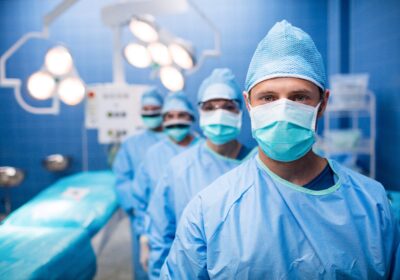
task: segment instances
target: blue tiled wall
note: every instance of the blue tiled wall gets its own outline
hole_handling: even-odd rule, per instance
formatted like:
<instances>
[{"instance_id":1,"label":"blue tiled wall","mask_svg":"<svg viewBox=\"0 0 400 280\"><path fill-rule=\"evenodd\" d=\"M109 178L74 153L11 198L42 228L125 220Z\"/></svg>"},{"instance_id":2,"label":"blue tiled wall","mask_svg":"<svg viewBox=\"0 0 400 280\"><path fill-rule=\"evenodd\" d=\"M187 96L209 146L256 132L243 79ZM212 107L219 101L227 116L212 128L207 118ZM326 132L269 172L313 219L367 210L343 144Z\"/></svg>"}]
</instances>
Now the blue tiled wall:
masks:
<instances>
[{"instance_id":1,"label":"blue tiled wall","mask_svg":"<svg viewBox=\"0 0 400 280\"><path fill-rule=\"evenodd\" d=\"M377 143L376 147L377 159L377 179L384 184L385 188L400 190L400 182L397 177L400 171L398 160L400 156L400 33L399 29L400 25L400 2L396 0L379 1L377 0L368 0L364 1L352 1L350 7L351 16L350 27L350 72L366 72L370 73L370 88L375 92L377 101Z\"/></svg>"},{"instance_id":2,"label":"blue tiled wall","mask_svg":"<svg viewBox=\"0 0 400 280\"><path fill-rule=\"evenodd\" d=\"M19 107L10 89L0 87L0 166L9 165L23 168L27 173L26 181L19 187L12 191L13 204L14 208L24 203L41 190L62 176L82 170L82 137L84 112L82 103L75 107L62 106L60 116L44 116L29 114ZM236 73L239 83L243 85L248 65L256 45L277 20L286 19L309 32L314 39L324 58L327 58L327 5L325 1L302 0L217 0L194 1L215 23L222 35L222 56L208 60L198 72L188 78L186 90L195 104L197 89L201 81L216 67L229 67ZM45 41L35 40L23 47L9 62L7 76L25 79L41 66L46 49L54 42L63 41L70 49L74 57L79 73L86 83L103 83L112 81L111 58L111 31L100 22L100 8L112 1L106 0L85 0L79 2L57 20L51 27L51 43ZM16 40L28 31L39 31L42 26L41 17L61 1L47 0L1 0L0 5L0 54L4 53ZM172 32L192 41L198 50L213 46L212 36L208 28L192 10L188 14L160 18L159 22ZM107 169L106 156L107 147L98 144L96 132L88 131L89 151L89 170ZM51 174L41 166L42 157L52 153L63 153L73 157L72 167L62 174ZM134 69L126 64L127 80L132 83L150 83L149 71ZM255 145L250 135L248 116L246 115L241 140L250 145ZM29 97L24 89L25 98L33 104L41 106ZM124 32L124 43L131 38L128 32Z\"/></svg>"}]
</instances>

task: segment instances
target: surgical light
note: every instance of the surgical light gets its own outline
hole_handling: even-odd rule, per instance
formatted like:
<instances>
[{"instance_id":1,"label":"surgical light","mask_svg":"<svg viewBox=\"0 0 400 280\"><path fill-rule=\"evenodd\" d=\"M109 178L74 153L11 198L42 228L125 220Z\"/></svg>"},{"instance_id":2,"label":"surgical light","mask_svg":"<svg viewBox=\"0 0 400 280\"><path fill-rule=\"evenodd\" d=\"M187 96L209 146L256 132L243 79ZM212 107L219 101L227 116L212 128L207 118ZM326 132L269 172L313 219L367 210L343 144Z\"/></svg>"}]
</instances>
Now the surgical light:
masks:
<instances>
[{"instance_id":1,"label":"surgical light","mask_svg":"<svg viewBox=\"0 0 400 280\"><path fill-rule=\"evenodd\" d=\"M71 71L73 67L73 62L72 57L68 50L65 47L61 46L57 46L53 48L52 48L46 53L45 60L45 65L48 71L52 74L57 76L61 76L65 75Z\"/></svg>"},{"instance_id":2,"label":"surgical light","mask_svg":"<svg viewBox=\"0 0 400 280\"><path fill-rule=\"evenodd\" d=\"M56 85L54 78L48 73L43 71L38 71L31 75L28 80L27 85L28 90L31 95L36 99L41 100L45 100L51 97L55 89Z\"/></svg>"},{"instance_id":3,"label":"surgical light","mask_svg":"<svg viewBox=\"0 0 400 280\"><path fill-rule=\"evenodd\" d=\"M149 43L157 41L159 37L158 31L154 24L150 20L135 18L133 18L130 23L129 26L130 31L140 40L144 42Z\"/></svg>"},{"instance_id":4,"label":"surgical light","mask_svg":"<svg viewBox=\"0 0 400 280\"><path fill-rule=\"evenodd\" d=\"M183 89L185 83L184 78L182 74L179 70L174 67L170 66L165 66L160 69L160 78L162 83L168 90L173 91L178 91Z\"/></svg>"},{"instance_id":5,"label":"surgical light","mask_svg":"<svg viewBox=\"0 0 400 280\"><path fill-rule=\"evenodd\" d=\"M70 157L60 154L52 154L48 156L42 161L42 162L45 168L49 171L54 172L58 172L66 170L69 166L71 161Z\"/></svg>"},{"instance_id":6,"label":"surgical light","mask_svg":"<svg viewBox=\"0 0 400 280\"><path fill-rule=\"evenodd\" d=\"M189 49L189 47L187 47L180 43L171 43L169 46L169 50L172 56L173 61L180 67L184 69L188 70L193 68L195 64L194 56L192 52Z\"/></svg>"},{"instance_id":7,"label":"surgical light","mask_svg":"<svg viewBox=\"0 0 400 280\"><path fill-rule=\"evenodd\" d=\"M152 58L154 62L162 66L164 66L172 64L172 59L169 50L167 46L159 42L157 42L149 44L148 49Z\"/></svg>"},{"instance_id":8,"label":"surgical light","mask_svg":"<svg viewBox=\"0 0 400 280\"><path fill-rule=\"evenodd\" d=\"M150 66L152 62L152 59L149 52L145 46L139 44L133 43L131 43L125 47L124 52L125 57L130 64L136 67L141 68L145 68Z\"/></svg>"},{"instance_id":9,"label":"surgical light","mask_svg":"<svg viewBox=\"0 0 400 280\"><path fill-rule=\"evenodd\" d=\"M82 101L85 95L85 87L83 83L79 78L75 77L68 77L61 81L58 88L58 94L60 98L65 104L70 105L75 105Z\"/></svg>"}]
</instances>

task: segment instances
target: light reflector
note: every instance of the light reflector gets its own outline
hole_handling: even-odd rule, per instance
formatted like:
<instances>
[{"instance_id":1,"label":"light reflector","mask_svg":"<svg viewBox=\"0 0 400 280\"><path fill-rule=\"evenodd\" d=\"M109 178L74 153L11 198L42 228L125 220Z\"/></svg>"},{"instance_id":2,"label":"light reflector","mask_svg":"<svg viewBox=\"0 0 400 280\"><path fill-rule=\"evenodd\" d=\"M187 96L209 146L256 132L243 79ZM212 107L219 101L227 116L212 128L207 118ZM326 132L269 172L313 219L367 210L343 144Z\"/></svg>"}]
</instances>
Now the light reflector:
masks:
<instances>
[{"instance_id":1,"label":"light reflector","mask_svg":"<svg viewBox=\"0 0 400 280\"><path fill-rule=\"evenodd\" d=\"M73 62L72 57L68 50L65 47L61 46L57 46L53 48L52 48L46 53L45 60L45 65L48 71L52 74L57 76L61 76L65 75L71 71L73 66Z\"/></svg>"},{"instance_id":2,"label":"light reflector","mask_svg":"<svg viewBox=\"0 0 400 280\"><path fill-rule=\"evenodd\" d=\"M43 71L39 71L34 73L28 78L27 86L28 90L32 97L39 100L45 100L51 97L55 89L56 84L54 78L48 73Z\"/></svg>"},{"instance_id":3,"label":"light reflector","mask_svg":"<svg viewBox=\"0 0 400 280\"><path fill-rule=\"evenodd\" d=\"M183 89L185 83L184 78L182 74L179 70L174 67L170 66L165 66L160 69L160 78L162 83L168 90L173 91L178 91Z\"/></svg>"},{"instance_id":4,"label":"light reflector","mask_svg":"<svg viewBox=\"0 0 400 280\"><path fill-rule=\"evenodd\" d=\"M61 100L66 104L71 106L76 105L81 102L85 95L85 87L83 83L79 78L75 77L68 77L60 82L58 89L58 94Z\"/></svg>"},{"instance_id":5,"label":"light reflector","mask_svg":"<svg viewBox=\"0 0 400 280\"><path fill-rule=\"evenodd\" d=\"M166 66L172 64L172 59L169 50L167 46L159 42L157 42L149 44L148 49L151 56L154 62L162 66Z\"/></svg>"},{"instance_id":6,"label":"light reflector","mask_svg":"<svg viewBox=\"0 0 400 280\"><path fill-rule=\"evenodd\" d=\"M145 68L150 66L152 62L152 60L149 52L145 46L138 44L134 43L130 43L125 47L124 51L124 55L128 62L133 66L140 68Z\"/></svg>"},{"instance_id":7,"label":"light reflector","mask_svg":"<svg viewBox=\"0 0 400 280\"><path fill-rule=\"evenodd\" d=\"M194 55L189 49L189 48L184 46L183 44L175 43L171 43L169 46L169 50L172 56L173 61L180 67L184 69L188 70L193 68L195 64Z\"/></svg>"},{"instance_id":8,"label":"light reflector","mask_svg":"<svg viewBox=\"0 0 400 280\"><path fill-rule=\"evenodd\" d=\"M129 24L129 28L133 35L137 37L140 40L144 42L149 43L157 41L159 37L158 31L155 25L150 21L142 19L134 18L133 18Z\"/></svg>"}]
</instances>

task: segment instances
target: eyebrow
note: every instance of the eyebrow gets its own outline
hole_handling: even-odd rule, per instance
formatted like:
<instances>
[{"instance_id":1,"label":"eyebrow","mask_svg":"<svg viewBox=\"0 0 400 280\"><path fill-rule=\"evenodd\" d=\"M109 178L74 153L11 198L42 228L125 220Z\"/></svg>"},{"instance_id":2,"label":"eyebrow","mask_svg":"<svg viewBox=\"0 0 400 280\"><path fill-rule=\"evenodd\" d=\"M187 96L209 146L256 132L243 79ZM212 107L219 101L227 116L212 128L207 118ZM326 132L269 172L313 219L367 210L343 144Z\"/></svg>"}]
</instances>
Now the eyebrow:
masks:
<instances>
[{"instance_id":1,"label":"eyebrow","mask_svg":"<svg viewBox=\"0 0 400 280\"><path fill-rule=\"evenodd\" d=\"M264 91L254 92L250 93L253 95L268 94L275 94L275 95L279 93L273 91L267 90L269 91Z\"/></svg>"},{"instance_id":2,"label":"eyebrow","mask_svg":"<svg viewBox=\"0 0 400 280\"><path fill-rule=\"evenodd\" d=\"M209 105L220 104L230 104L234 102L233 100L227 100L222 99L218 100L210 100L203 103L206 105L211 104Z\"/></svg>"},{"instance_id":3,"label":"eyebrow","mask_svg":"<svg viewBox=\"0 0 400 280\"><path fill-rule=\"evenodd\" d=\"M292 94L312 94L312 91L305 89L298 89L300 90L296 90L289 92Z\"/></svg>"},{"instance_id":4,"label":"eyebrow","mask_svg":"<svg viewBox=\"0 0 400 280\"><path fill-rule=\"evenodd\" d=\"M290 91L289 94L312 94L312 91L311 91L307 89L295 89L297 90ZM265 94L279 95L278 94L280 93L273 91L269 90L267 91L260 91L252 94L258 95Z\"/></svg>"}]
</instances>

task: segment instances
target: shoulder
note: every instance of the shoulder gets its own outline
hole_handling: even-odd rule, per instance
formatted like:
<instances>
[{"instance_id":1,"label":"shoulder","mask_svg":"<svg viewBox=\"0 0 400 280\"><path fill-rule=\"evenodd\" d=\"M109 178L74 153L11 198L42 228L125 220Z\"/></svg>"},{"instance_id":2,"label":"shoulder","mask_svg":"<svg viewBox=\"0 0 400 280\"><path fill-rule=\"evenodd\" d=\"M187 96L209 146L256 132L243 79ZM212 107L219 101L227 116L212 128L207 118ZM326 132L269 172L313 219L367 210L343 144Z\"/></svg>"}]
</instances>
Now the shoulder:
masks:
<instances>
[{"instance_id":1,"label":"shoulder","mask_svg":"<svg viewBox=\"0 0 400 280\"><path fill-rule=\"evenodd\" d=\"M194 144L193 146L183 151L177 155L171 158L169 165L174 168L175 168L179 167L179 171L182 172L188 168L191 164L197 160L199 160L199 156L201 153L202 148L204 141L203 143L200 139L199 143Z\"/></svg>"},{"instance_id":2,"label":"shoulder","mask_svg":"<svg viewBox=\"0 0 400 280\"><path fill-rule=\"evenodd\" d=\"M361 190L368 193L372 195L381 195L383 194L386 198L386 193L385 189L382 184L375 180L359 173L344 166L335 161L331 160L330 162L331 168L333 168L334 172L337 173L343 182L344 185L349 185L353 188Z\"/></svg>"},{"instance_id":3,"label":"shoulder","mask_svg":"<svg viewBox=\"0 0 400 280\"><path fill-rule=\"evenodd\" d=\"M159 148L163 146L166 145L165 141L167 140L165 139L159 141L150 147L148 151L150 152L154 150L161 149Z\"/></svg>"},{"instance_id":4,"label":"shoulder","mask_svg":"<svg viewBox=\"0 0 400 280\"><path fill-rule=\"evenodd\" d=\"M350 190L356 194L358 198L368 201L372 207L378 207L386 212L390 212L390 207L386 191L383 185L377 181L361 174L346 167L334 161L330 161L331 166L336 174L338 174L341 181L341 188L344 188Z\"/></svg>"},{"instance_id":5,"label":"shoulder","mask_svg":"<svg viewBox=\"0 0 400 280\"><path fill-rule=\"evenodd\" d=\"M219 227L225 220L233 206L241 202L242 198L250 191L251 192L255 183L258 171L254 157L253 157L221 176L195 196L188 205L188 210L186 211L201 213L202 217L204 220L204 228L207 238L212 237ZM198 208L192 210L189 208Z\"/></svg>"},{"instance_id":6,"label":"shoulder","mask_svg":"<svg viewBox=\"0 0 400 280\"><path fill-rule=\"evenodd\" d=\"M166 139L162 139L150 147L146 154L146 156L149 155L158 155L165 149L170 146L171 143L170 140Z\"/></svg>"},{"instance_id":7,"label":"shoulder","mask_svg":"<svg viewBox=\"0 0 400 280\"><path fill-rule=\"evenodd\" d=\"M141 130L125 139L125 140L122 145L124 146L132 144L132 143L136 143L149 137L149 132L146 130Z\"/></svg>"},{"instance_id":8,"label":"shoulder","mask_svg":"<svg viewBox=\"0 0 400 280\"><path fill-rule=\"evenodd\" d=\"M229 171L218 178L207 187L198 194L202 199L203 203L207 204L207 206L211 206L215 205L224 198L229 198L229 200L225 200L225 203L231 204L235 202L238 197L248 190L248 188L254 184L255 178L254 174L258 171L257 167L255 163L255 158L253 157L243 162L243 163Z\"/></svg>"}]
</instances>

